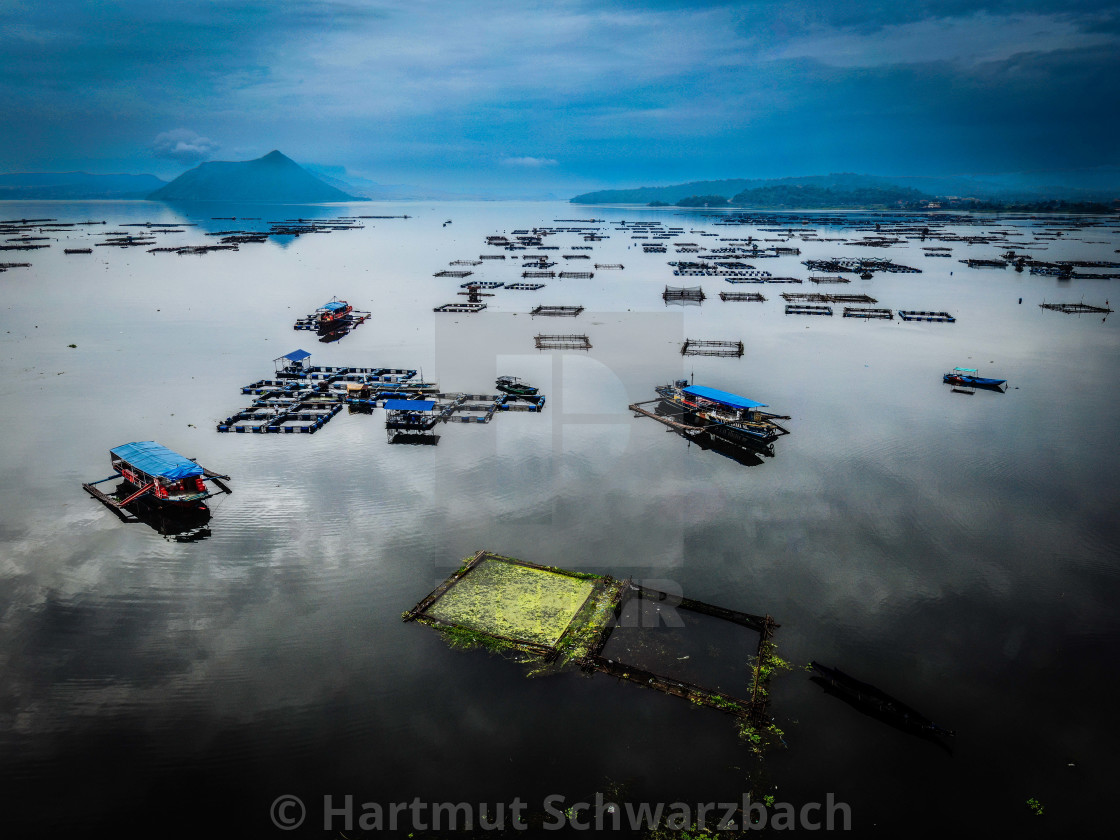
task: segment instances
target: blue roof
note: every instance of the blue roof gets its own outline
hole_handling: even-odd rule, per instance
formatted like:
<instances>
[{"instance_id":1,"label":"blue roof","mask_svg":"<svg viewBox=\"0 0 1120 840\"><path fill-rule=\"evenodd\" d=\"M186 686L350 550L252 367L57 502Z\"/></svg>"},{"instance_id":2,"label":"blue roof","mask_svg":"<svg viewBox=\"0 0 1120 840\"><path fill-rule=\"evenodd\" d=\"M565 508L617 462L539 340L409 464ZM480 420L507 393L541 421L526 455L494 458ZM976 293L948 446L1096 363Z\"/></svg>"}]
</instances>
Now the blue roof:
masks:
<instances>
[{"instance_id":1,"label":"blue roof","mask_svg":"<svg viewBox=\"0 0 1120 840\"><path fill-rule=\"evenodd\" d=\"M205 474L203 468L194 462L153 441L126 443L110 450L112 454L122 459L135 468L149 475L175 481L192 476L201 476Z\"/></svg>"},{"instance_id":2,"label":"blue roof","mask_svg":"<svg viewBox=\"0 0 1120 840\"><path fill-rule=\"evenodd\" d=\"M320 309L331 311L338 311L346 308L349 305L344 301L332 301L323 305Z\"/></svg>"},{"instance_id":3,"label":"blue roof","mask_svg":"<svg viewBox=\"0 0 1120 840\"><path fill-rule=\"evenodd\" d=\"M384 405L385 410L424 411L431 411L435 405L435 401L419 400L409 400L396 399L392 400L387 400Z\"/></svg>"},{"instance_id":4,"label":"blue roof","mask_svg":"<svg viewBox=\"0 0 1120 840\"><path fill-rule=\"evenodd\" d=\"M747 409L748 408L766 407L766 404L761 403L727 392L705 386L689 386L682 389L684 393L722 404L730 407Z\"/></svg>"},{"instance_id":5,"label":"blue roof","mask_svg":"<svg viewBox=\"0 0 1120 840\"><path fill-rule=\"evenodd\" d=\"M298 349L279 358L287 359L293 362L301 361L310 357L311 353L302 349Z\"/></svg>"}]
</instances>

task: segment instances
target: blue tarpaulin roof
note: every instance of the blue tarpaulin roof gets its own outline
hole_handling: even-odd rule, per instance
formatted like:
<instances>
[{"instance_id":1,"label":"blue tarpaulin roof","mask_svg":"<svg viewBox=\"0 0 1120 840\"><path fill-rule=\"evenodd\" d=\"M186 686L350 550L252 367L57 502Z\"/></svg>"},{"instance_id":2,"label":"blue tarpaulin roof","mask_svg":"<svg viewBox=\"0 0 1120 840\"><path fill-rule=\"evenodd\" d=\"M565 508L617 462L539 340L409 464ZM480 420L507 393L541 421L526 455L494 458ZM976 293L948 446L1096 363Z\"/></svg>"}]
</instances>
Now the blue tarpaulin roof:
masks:
<instances>
[{"instance_id":1,"label":"blue tarpaulin roof","mask_svg":"<svg viewBox=\"0 0 1120 840\"><path fill-rule=\"evenodd\" d=\"M164 478L175 481L188 477L205 475L203 468L194 462L153 441L126 443L110 450L112 454L122 459L135 468L151 476Z\"/></svg>"},{"instance_id":2,"label":"blue tarpaulin roof","mask_svg":"<svg viewBox=\"0 0 1120 840\"><path fill-rule=\"evenodd\" d=\"M348 304L343 301L332 301L323 305L321 309L332 311L338 311L346 308Z\"/></svg>"},{"instance_id":3,"label":"blue tarpaulin roof","mask_svg":"<svg viewBox=\"0 0 1120 840\"><path fill-rule=\"evenodd\" d=\"M736 408L749 408L766 407L766 405L734 394L705 386L689 386L682 389L684 393Z\"/></svg>"},{"instance_id":4,"label":"blue tarpaulin roof","mask_svg":"<svg viewBox=\"0 0 1120 840\"><path fill-rule=\"evenodd\" d=\"M298 349L279 358L287 359L293 362L301 361L310 357L311 353L302 349Z\"/></svg>"},{"instance_id":5,"label":"blue tarpaulin roof","mask_svg":"<svg viewBox=\"0 0 1120 840\"><path fill-rule=\"evenodd\" d=\"M386 401L383 407L387 410L422 411L431 411L435 405L435 401L419 400L404 400L396 399Z\"/></svg>"}]
</instances>

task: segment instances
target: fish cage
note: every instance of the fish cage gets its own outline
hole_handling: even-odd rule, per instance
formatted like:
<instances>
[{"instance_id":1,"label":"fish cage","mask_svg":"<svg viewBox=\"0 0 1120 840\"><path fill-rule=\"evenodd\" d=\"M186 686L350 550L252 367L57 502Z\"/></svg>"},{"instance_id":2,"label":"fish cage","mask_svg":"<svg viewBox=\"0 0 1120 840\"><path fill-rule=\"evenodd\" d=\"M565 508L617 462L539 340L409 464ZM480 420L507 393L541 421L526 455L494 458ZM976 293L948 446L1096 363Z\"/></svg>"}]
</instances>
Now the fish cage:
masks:
<instances>
[{"instance_id":1,"label":"fish cage","mask_svg":"<svg viewBox=\"0 0 1120 840\"><path fill-rule=\"evenodd\" d=\"M539 334L534 337L536 349L541 350L571 349L576 350L590 350L592 346L587 335L561 335L553 334L549 335Z\"/></svg>"},{"instance_id":2,"label":"fish cage","mask_svg":"<svg viewBox=\"0 0 1120 840\"><path fill-rule=\"evenodd\" d=\"M954 323L956 318L946 312L920 311L914 311L898 310L898 314L901 319L905 321L922 321L931 322Z\"/></svg>"},{"instance_id":3,"label":"fish cage","mask_svg":"<svg viewBox=\"0 0 1120 840\"><path fill-rule=\"evenodd\" d=\"M434 308L432 312L443 313L476 313L485 309L487 304L478 302L467 302L465 303L449 303Z\"/></svg>"},{"instance_id":4,"label":"fish cage","mask_svg":"<svg viewBox=\"0 0 1120 840\"><path fill-rule=\"evenodd\" d=\"M1080 302L1078 303L1047 303L1039 304L1040 308L1055 311L1071 314L1084 313L1089 313L1106 314L1114 311L1106 306L1091 305Z\"/></svg>"},{"instance_id":5,"label":"fish cage","mask_svg":"<svg viewBox=\"0 0 1120 840\"><path fill-rule=\"evenodd\" d=\"M729 357L741 357L744 353L743 341L703 340L686 339L681 348L681 355Z\"/></svg>"},{"instance_id":6,"label":"fish cage","mask_svg":"<svg viewBox=\"0 0 1120 840\"><path fill-rule=\"evenodd\" d=\"M531 316L572 317L576 317L584 311L584 307L580 306L553 306L539 305L530 311Z\"/></svg>"},{"instance_id":7,"label":"fish cage","mask_svg":"<svg viewBox=\"0 0 1120 840\"><path fill-rule=\"evenodd\" d=\"M843 317L850 318L877 319L893 320L892 310L887 308L870 308L849 307L845 306L843 312Z\"/></svg>"},{"instance_id":8,"label":"fish cage","mask_svg":"<svg viewBox=\"0 0 1120 840\"><path fill-rule=\"evenodd\" d=\"M476 647L511 654L557 671L571 665L588 673L601 672L632 683L728 713L758 726L767 726L767 683L773 668L773 634L779 626L770 615L754 615L674 595L610 576L540 565L480 550L403 616L402 621L423 623L441 632L452 647ZM703 686L675 672L687 657L669 655L663 669L628 651L665 647L664 640L688 643L688 634L671 636L675 624L669 620L670 610L683 626L705 621L719 628L730 644L728 659L741 669L734 677L739 690L732 692ZM607 649L615 632L628 638ZM754 661L744 669L740 663L748 657Z\"/></svg>"},{"instance_id":9,"label":"fish cage","mask_svg":"<svg viewBox=\"0 0 1120 840\"><path fill-rule=\"evenodd\" d=\"M726 302L732 301L755 302L764 302L768 299L760 293L754 292L719 292L720 299Z\"/></svg>"},{"instance_id":10,"label":"fish cage","mask_svg":"<svg viewBox=\"0 0 1120 840\"><path fill-rule=\"evenodd\" d=\"M819 305L787 304L785 307L785 314L832 316L833 312L831 306Z\"/></svg>"},{"instance_id":11,"label":"fish cage","mask_svg":"<svg viewBox=\"0 0 1120 840\"><path fill-rule=\"evenodd\" d=\"M665 286L662 297L666 304L671 304L688 305L692 304L699 305L707 298L701 287L675 287Z\"/></svg>"}]
</instances>

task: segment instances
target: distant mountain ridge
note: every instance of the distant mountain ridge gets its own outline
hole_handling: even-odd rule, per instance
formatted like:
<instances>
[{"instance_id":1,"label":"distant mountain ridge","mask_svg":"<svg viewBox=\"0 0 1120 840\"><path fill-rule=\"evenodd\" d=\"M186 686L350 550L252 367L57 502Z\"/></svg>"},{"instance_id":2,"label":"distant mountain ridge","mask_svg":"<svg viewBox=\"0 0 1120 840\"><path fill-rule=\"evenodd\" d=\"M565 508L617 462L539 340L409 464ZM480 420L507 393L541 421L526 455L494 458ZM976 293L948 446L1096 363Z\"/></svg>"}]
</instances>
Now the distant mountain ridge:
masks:
<instances>
[{"instance_id":1,"label":"distant mountain ridge","mask_svg":"<svg viewBox=\"0 0 1120 840\"><path fill-rule=\"evenodd\" d=\"M153 200L170 201L204 201L302 204L362 200L322 181L275 149L261 158L240 162L206 162L184 173L168 184L150 193L147 197Z\"/></svg>"},{"instance_id":2,"label":"distant mountain ridge","mask_svg":"<svg viewBox=\"0 0 1120 840\"><path fill-rule=\"evenodd\" d=\"M169 183L151 174L94 174L83 172L67 172L63 173L26 173L0 174L0 200L85 200L108 199L144 199L153 191Z\"/></svg>"},{"instance_id":3,"label":"distant mountain ridge","mask_svg":"<svg viewBox=\"0 0 1120 840\"><path fill-rule=\"evenodd\" d=\"M733 179L692 182L672 185L595 191L575 196L569 201L574 204L646 204L657 201L673 204L693 196L722 196L730 201L744 193L762 196L769 190L773 196L783 189L807 188L850 194L868 190L888 192L914 190L931 197L973 197L985 199L1035 199L1042 197L1084 200L1110 200L1120 195L1120 175L1114 167L1106 167L1095 173L1044 173L1029 177L1024 175L972 176L877 176L849 173L769 179Z\"/></svg>"}]
</instances>

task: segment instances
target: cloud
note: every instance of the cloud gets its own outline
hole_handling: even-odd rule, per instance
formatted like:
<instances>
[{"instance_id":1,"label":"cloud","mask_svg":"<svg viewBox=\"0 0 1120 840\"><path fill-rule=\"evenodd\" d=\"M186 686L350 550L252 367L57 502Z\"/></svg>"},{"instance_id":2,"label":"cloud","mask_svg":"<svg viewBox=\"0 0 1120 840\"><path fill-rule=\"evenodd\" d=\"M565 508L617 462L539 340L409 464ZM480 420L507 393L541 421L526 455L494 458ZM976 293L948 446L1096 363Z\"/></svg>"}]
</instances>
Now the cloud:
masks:
<instances>
[{"instance_id":1,"label":"cloud","mask_svg":"<svg viewBox=\"0 0 1120 840\"><path fill-rule=\"evenodd\" d=\"M554 159L528 156L520 156L516 157L505 157L501 159L502 165L531 168L537 168L557 165L558 161Z\"/></svg>"},{"instance_id":2,"label":"cloud","mask_svg":"<svg viewBox=\"0 0 1120 840\"><path fill-rule=\"evenodd\" d=\"M150 148L155 156L174 160L187 164L194 164L207 159L220 148L220 145L188 129L176 129L158 134Z\"/></svg>"},{"instance_id":3,"label":"cloud","mask_svg":"<svg viewBox=\"0 0 1120 840\"><path fill-rule=\"evenodd\" d=\"M809 58L834 67L869 67L893 64L909 64L945 61L974 65L985 62L1006 60L1018 54L1092 48L1116 42L1110 33L1086 31L1087 21L1056 14L1018 14L999 16L978 12L966 17L934 18L883 27L875 31L815 29L804 36L794 38L772 52L773 57L781 59Z\"/></svg>"}]
</instances>

